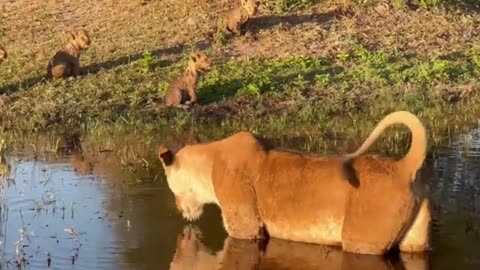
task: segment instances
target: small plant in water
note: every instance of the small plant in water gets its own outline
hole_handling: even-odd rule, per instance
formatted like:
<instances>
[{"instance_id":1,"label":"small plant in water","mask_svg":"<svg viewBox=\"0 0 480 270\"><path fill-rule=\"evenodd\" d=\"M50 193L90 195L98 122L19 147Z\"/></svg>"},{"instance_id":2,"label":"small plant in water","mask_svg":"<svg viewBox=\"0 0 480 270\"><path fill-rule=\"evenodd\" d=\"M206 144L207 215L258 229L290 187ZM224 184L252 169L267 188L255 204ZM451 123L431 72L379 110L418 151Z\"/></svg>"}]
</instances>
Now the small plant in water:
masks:
<instances>
[{"instance_id":1,"label":"small plant in water","mask_svg":"<svg viewBox=\"0 0 480 270\"><path fill-rule=\"evenodd\" d=\"M19 228L20 238L15 243L15 252L16 264L19 268L23 266L25 266L26 262L23 249L24 243L23 243L26 238L26 231L24 227Z\"/></svg>"}]
</instances>

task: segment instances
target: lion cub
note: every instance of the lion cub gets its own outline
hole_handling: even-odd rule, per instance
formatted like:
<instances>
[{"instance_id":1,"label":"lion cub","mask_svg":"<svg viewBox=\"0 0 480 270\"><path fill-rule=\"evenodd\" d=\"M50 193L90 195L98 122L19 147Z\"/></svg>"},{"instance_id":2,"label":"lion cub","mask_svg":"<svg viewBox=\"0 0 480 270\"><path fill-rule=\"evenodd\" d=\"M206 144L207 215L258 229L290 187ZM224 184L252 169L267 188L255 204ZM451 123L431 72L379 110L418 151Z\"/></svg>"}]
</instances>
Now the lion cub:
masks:
<instances>
[{"instance_id":1,"label":"lion cub","mask_svg":"<svg viewBox=\"0 0 480 270\"><path fill-rule=\"evenodd\" d=\"M5 59L6 59L8 55L7 54L6 50L4 48L0 47L0 63Z\"/></svg>"},{"instance_id":2,"label":"lion cub","mask_svg":"<svg viewBox=\"0 0 480 270\"><path fill-rule=\"evenodd\" d=\"M68 33L69 40L65 48L59 51L49 60L47 68L47 78L56 78L77 77L80 72L80 64L79 60L80 54L80 50L88 48L91 42L90 38L88 34L85 30L81 30L75 33Z\"/></svg>"},{"instance_id":3,"label":"lion cub","mask_svg":"<svg viewBox=\"0 0 480 270\"><path fill-rule=\"evenodd\" d=\"M169 87L165 96L165 101L166 105L170 107L173 106L181 108L187 108L191 104L197 103L196 89L202 73L206 71L210 70L212 63L204 53L200 52L195 52L190 55L187 69L176 79L171 83Z\"/></svg>"},{"instance_id":4,"label":"lion cub","mask_svg":"<svg viewBox=\"0 0 480 270\"><path fill-rule=\"evenodd\" d=\"M220 16L217 22L217 32L230 33L230 34L239 35L241 34L242 27L245 23L251 16L255 15L258 9L258 2L255 0L241 0L241 6L230 10L226 12Z\"/></svg>"}]
</instances>

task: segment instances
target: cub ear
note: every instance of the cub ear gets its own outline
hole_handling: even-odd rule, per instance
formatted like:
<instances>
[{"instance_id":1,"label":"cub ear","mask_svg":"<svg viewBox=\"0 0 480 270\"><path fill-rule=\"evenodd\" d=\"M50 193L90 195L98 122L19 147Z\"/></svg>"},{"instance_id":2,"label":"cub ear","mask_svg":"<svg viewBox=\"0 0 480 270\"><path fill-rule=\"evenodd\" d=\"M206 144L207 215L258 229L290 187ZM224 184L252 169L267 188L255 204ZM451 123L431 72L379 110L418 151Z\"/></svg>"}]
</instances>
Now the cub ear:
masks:
<instances>
[{"instance_id":1,"label":"cub ear","mask_svg":"<svg viewBox=\"0 0 480 270\"><path fill-rule=\"evenodd\" d=\"M73 32L67 32L66 35L69 40L74 40L76 37L75 33Z\"/></svg>"},{"instance_id":2,"label":"cub ear","mask_svg":"<svg viewBox=\"0 0 480 270\"><path fill-rule=\"evenodd\" d=\"M194 64L197 60L197 55L198 54L194 53L190 55L190 60L194 62Z\"/></svg>"},{"instance_id":3,"label":"cub ear","mask_svg":"<svg viewBox=\"0 0 480 270\"><path fill-rule=\"evenodd\" d=\"M159 158L165 166L169 166L173 163L174 159L174 155L171 150L170 150L166 147L162 145L160 147L159 145L158 155Z\"/></svg>"}]
</instances>

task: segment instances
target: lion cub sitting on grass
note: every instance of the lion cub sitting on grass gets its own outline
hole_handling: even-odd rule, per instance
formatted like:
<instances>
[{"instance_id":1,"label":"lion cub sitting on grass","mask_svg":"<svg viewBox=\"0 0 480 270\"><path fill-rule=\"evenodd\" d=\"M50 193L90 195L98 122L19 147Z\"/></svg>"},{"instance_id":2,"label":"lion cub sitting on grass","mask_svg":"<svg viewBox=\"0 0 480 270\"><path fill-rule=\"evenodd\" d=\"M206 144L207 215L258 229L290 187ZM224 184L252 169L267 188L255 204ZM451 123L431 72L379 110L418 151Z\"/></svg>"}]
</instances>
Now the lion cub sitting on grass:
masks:
<instances>
[{"instance_id":1,"label":"lion cub sitting on grass","mask_svg":"<svg viewBox=\"0 0 480 270\"><path fill-rule=\"evenodd\" d=\"M225 33L229 33L234 35L238 35L242 34L242 28L245 23L249 18L257 13L258 7L258 2L255 0L241 0L241 6L230 10L226 12L220 16L217 22L217 32Z\"/></svg>"},{"instance_id":2,"label":"lion cub sitting on grass","mask_svg":"<svg viewBox=\"0 0 480 270\"><path fill-rule=\"evenodd\" d=\"M8 55L7 54L6 50L1 47L0 48L0 63L5 59L6 59Z\"/></svg>"},{"instance_id":3,"label":"lion cub sitting on grass","mask_svg":"<svg viewBox=\"0 0 480 270\"><path fill-rule=\"evenodd\" d=\"M90 38L88 34L85 30L81 30L75 33L68 33L69 40L65 48L59 51L49 60L47 68L47 79L56 78L77 77L80 73L80 63L79 59L80 55L80 50L88 48L91 42Z\"/></svg>"},{"instance_id":4,"label":"lion cub sitting on grass","mask_svg":"<svg viewBox=\"0 0 480 270\"><path fill-rule=\"evenodd\" d=\"M176 79L171 83L169 87L165 96L165 102L167 106L171 107L173 106L181 108L187 108L188 106L197 102L196 89L202 73L206 71L210 70L212 63L204 53L200 52L195 52L190 55L187 69Z\"/></svg>"}]
</instances>

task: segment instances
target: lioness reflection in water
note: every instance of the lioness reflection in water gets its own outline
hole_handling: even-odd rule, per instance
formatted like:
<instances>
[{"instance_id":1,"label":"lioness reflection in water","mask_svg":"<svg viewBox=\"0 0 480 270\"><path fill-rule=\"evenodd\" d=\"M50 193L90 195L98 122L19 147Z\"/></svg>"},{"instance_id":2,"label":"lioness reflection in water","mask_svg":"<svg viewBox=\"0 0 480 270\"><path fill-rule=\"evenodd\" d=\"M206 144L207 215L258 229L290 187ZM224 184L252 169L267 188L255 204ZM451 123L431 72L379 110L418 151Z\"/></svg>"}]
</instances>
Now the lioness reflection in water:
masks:
<instances>
[{"instance_id":1,"label":"lioness reflection in water","mask_svg":"<svg viewBox=\"0 0 480 270\"><path fill-rule=\"evenodd\" d=\"M401 253L398 260L381 256L361 255L344 252L339 248L289 241L273 238L268 241L266 248L258 240L241 240L227 237L222 250L216 253L201 242L201 233L199 229L193 226L186 226L177 239L177 247L170 266L170 270L272 270L315 270L319 269L340 270L368 270L372 269L377 270L403 269L412 270L428 270L428 263L426 254L409 254Z\"/></svg>"}]
</instances>

